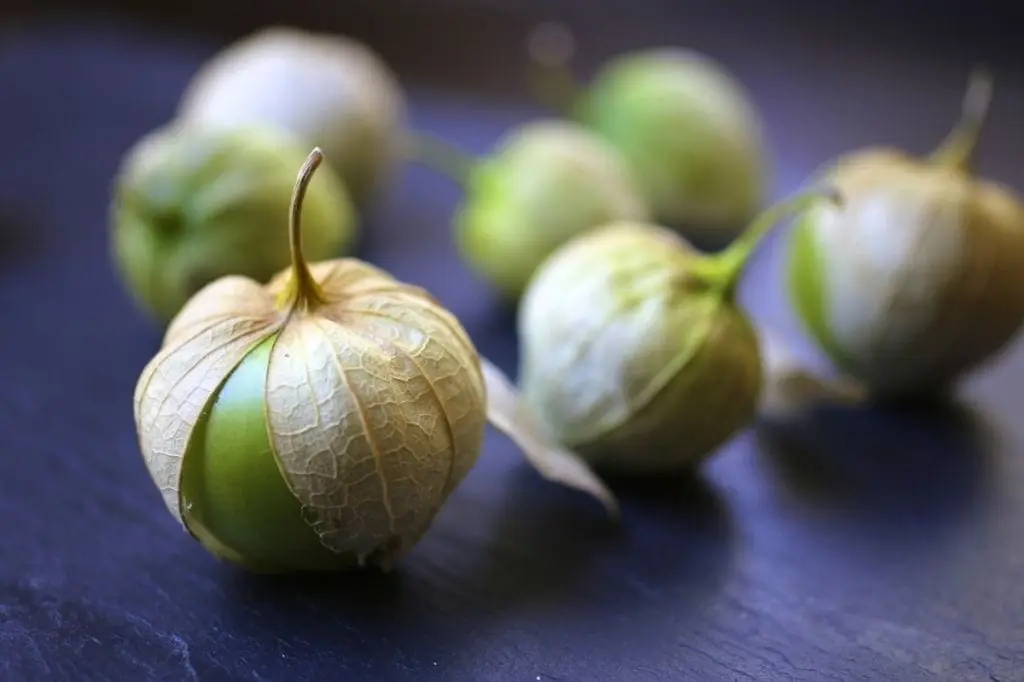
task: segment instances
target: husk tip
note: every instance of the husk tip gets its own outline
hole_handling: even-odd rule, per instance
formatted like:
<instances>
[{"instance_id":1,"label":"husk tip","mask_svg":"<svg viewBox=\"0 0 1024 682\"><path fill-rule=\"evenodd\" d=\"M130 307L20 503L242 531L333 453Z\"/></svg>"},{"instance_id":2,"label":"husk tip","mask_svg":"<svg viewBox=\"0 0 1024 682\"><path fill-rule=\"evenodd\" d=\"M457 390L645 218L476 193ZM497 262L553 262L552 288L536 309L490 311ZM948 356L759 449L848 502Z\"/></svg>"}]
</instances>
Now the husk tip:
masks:
<instances>
[{"instance_id":1,"label":"husk tip","mask_svg":"<svg viewBox=\"0 0 1024 682\"><path fill-rule=\"evenodd\" d=\"M994 83L994 77L991 67L985 62L977 62L972 67L968 79L968 88L974 87L977 88L991 88Z\"/></svg>"},{"instance_id":2,"label":"husk tip","mask_svg":"<svg viewBox=\"0 0 1024 682\"><path fill-rule=\"evenodd\" d=\"M622 519L621 507L617 499L609 493L607 498L602 498L601 501L609 519L610 520L615 523L620 523Z\"/></svg>"},{"instance_id":3,"label":"husk tip","mask_svg":"<svg viewBox=\"0 0 1024 682\"><path fill-rule=\"evenodd\" d=\"M969 75L963 106L966 118L983 118L991 102L994 86L994 77L988 65L980 62L973 66Z\"/></svg>"}]
</instances>

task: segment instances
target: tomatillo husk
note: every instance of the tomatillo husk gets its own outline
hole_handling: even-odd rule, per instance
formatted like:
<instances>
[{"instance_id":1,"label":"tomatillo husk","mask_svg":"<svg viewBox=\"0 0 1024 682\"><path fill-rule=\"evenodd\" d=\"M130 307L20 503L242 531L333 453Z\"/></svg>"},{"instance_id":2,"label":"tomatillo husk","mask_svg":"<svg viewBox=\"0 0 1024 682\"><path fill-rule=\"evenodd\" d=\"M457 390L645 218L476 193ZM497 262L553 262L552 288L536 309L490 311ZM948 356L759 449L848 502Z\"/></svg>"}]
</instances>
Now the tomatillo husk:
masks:
<instances>
[{"instance_id":1,"label":"tomatillo husk","mask_svg":"<svg viewBox=\"0 0 1024 682\"><path fill-rule=\"evenodd\" d=\"M577 82L569 70L573 50L571 34L563 26L544 24L535 30L532 41L536 90L568 116L596 132L619 152L651 209L653 220L678 231L693 243L718 248L732 241L762 208L770 193L769 146L764 122L752 96L742 82L719 61L690 48L662 46L626 52L608 59L586 83Z\"/></svg>"},{"instance_id":2,"label":"tomatillo husk","mask_svg":"<svg viewBox=\"0 0 1024 682\"><path fill-rule=\"evenodd\" d=\"M399 158L400 131L405 124L407 105L398 78L371 47L346 36L276 25L262 28L220 50L194 74L179 103L178 117L191 123L219 128L255 124L275 126L288 131L305 141L307 150L312 145L322 147L357 204L366 204L392 176Z\"/></svg>"},{"instance_id":3,"label":"tomatillo husk","mask_svg":"<svg viewBox=\"0 0 1024 682\"><path fill-rule=\"evenodd\" d=\"M989 105L992 84L987 73L979 69L972 75L961 120L940 147L927 158L889 147L873 147L843 155L812 180L834 183L848 200L842 212L823 205L809 212L793 227L785 270L787 291L803 326L838 368L864 384L874 397L886 399L918 398L944 393L953 388L961 377L993 360L1018 334L1024 319L1024 204L1012 189L972 173L972 157Z\"/></svg>"},{"instance_id":4,"label":"tomatillo husk","mask_svg":"<svg viewBox=\"0 0 1024 682\"><path fill-rule=\"evenodd\" d=\"M653 223L616 222L574 239L549 258L538 270L523 298L519 320L522 360L520 378L523 397L551 437L582 456L596 468L634 474L665 472L695 466L711 455L757 416L764 382L763 362L757 328L734 298L745 265L762 237L779 221L824 199L840 200L828 189L802 194L765 210L729 248L718 254L701 253L675 232Z\"/></svg>"},{"instance_id":5,"label":"tomatillo husk","mask_svg":"<svg viewBox=\"0 0 1024 682\"><path fill-rule=\"evenodd\" d=\"M265 285L241 276L222 277L197 293L168 326L162 349L142 372L134 392L135 418L143 458L172 515L209 551L221 558L259 572L335 570L375 565L389 570L423 535L446 500L476 463L488 421L512 437L543 476L593 494L614 514L616 500L577 456L546 441L503 373L479 355L458 319L421 288L400 282L382 270L357 259L345 258L307 265L302 253L300 217L303 198L323 154L316 148L300 171L293 198L289 234L293 264Z\"/></svg>"},{"instance_id":6,"label":"tomatillo husk","mask_svg":"<svg viewBox=\"0 0 1024 682\"><path fill-rule=\"evenodd\" d=\"M477 276L486 281L507 301L517 301L534 271L547 256L568 240L592 228L614 220L645 220L650 214L646 203L635 185L622 159L605 141L577 124L555 119L542 119L523 124L507 132L497 143L493 151L479 159L468 159L436 138L421 134L409 137L414 144L413 158L443 170L460 181L464 194L454 216L454 240L462 258Z\"/></svg>"},{"instance_id":7,"label":"tomatillo husk","mask_svg":"<svg viewBox=\"0 0 1024 682\"><path fill-rule=\"evenodd\" d=\"M159 324L166 325L194 293L217 278L233 274L264 282L290 263L288 236L281 226L288 216L295 170L304 160L309 149L292 135L266 126L250 126L224 130L201 128L175 121L144 135L126 152L115 180L110 211L111 244L116 271L137 305ZM357 219L348 192L333 168L325 164L311 185L303 210L305 251L317 260L343 255L353 247L357 234Z\"/></svg>"}]
</instances>

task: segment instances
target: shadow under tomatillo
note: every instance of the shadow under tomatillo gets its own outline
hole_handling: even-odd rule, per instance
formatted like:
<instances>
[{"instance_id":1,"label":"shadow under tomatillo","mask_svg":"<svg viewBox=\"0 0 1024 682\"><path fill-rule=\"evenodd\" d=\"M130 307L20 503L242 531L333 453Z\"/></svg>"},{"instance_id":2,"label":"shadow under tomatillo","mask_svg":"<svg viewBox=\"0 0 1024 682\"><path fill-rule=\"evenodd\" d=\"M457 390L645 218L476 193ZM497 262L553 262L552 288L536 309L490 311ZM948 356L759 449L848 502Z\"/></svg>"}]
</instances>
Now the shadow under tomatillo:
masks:
<instances>
[{"instance_id":1,"label":"shadow under tomatillo","mask_svg":"<svg viewBox=\"0 0 1024 682\"><path fill-rule=\"evenodd\" d=\"M274 635L312 649L342 651L368 639L385 640L414 659L425 660L440 650L459 651L462 640L475 642L523 627L543 638L557 639L573 623L601 623L601 637L626 637L615 628L634 628L646 613L663 614L666 599L674 603L673 618L700 620L703 606L717 596L731 574L733 526L729 511L716 490L699 477L679 477L652 482L612 480L622 504L622 521L616 524L592 498L543 480L530 466L519 464L476 472L455 493L424 538L389 574L375 570L337 574L272 576L251 575L225 566L229 608L223 616L235 630L258 639ZM652 626L649 640L653 647L672 633Z\"/></svg>"},{"instance_id":2,"label":"shadow under tomatillo","mask_svg":"<svg viewBox=\"0 0 1024 682\"><path fill-rule=\"evenodd\" d=\"M829 511L852 526L854 530L904 546L918 544L925 546L959 523L969 519L985 501L992 482L992 441L990 429L983 417L970 408L951 400L879 405L861 407L819 407L790 422L762 423L757 426L756 436L769 472L800 502Z\"/></svg>"},{"instance_id":3,"label":"shadow under tomatillo","mask_svg":"<svg viewBox=\"0 0 1024 682\"><path fill-rule=\"evenodd\" d=\"M635 481L609 481L623 505L620 523L607 518L592 499L544 480L526 466L511 470L503 481L505 500L492 522L467 552L459 568L466 591L511 618L543 616L557 622L602 618L612 613L634 613L645 606L651 594L678 601L680 614L715 595L730 574L733 529L728 510L716 490L699 478L678 478L645 485Z\"/></svg>"},{"instance_id":4,"label":"shadow under tomatillo","mask_svg":"<svg viewBox=\"0 0 1024 682\"><path fill-rule=\"evenodd\" d=\"M8 209L0 213L0 265L22 260L34 254L44 247L44 239L39 222L22 212L13 212Z\"/></svg>"},{"instance_id":5,"label":"shadow under tomatillo","mask_svg":"<svg viewBox=\"0 0 1024 682\"><path fill-rule=\"evenodd\" d=\"M436 616L410 587L408 577L400 570L388 574L374 568L360 571L273 575L251 573L223 563L224 576L221 583L227 596L226 607L219 615L232 632L255 641L279 641L299 655L322 655L343 659L367 639L390 640L398 645L407 638L416 639Z\"/></svg>"}]
</instances>

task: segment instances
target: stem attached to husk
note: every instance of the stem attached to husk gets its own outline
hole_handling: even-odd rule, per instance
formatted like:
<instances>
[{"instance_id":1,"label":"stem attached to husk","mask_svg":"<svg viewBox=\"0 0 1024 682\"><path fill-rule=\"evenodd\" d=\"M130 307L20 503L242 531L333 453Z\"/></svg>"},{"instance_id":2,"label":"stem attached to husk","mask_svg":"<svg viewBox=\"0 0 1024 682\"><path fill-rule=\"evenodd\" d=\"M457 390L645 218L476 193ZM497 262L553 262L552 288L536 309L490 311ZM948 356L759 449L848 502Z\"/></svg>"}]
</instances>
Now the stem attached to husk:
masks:
<instances>
[{"instance_id":1,"label":"stem attached to husk","mask_svg":"<svg viewBox=\"0 0 1024 682\"><path fill-rule=\"evenodd\" d=\"M953 129L929 158L931 163L965 171L970 167L977 144L987 119L992 96L993 80L987 69L979 66L972 71L963 101L961 117Z\"/></svg>"},{"instance_id":2,"label":"stem attached to husk","mask_svg":"<svg viewBox=\"0 0 1024 682\"><path fill-rule=\"evenodd\" d=\"M404 155L407 160L415 162L437 171L462 187L466 187L474 170L478 163L477 159L450 143L436 136L420 132L406 131L404 138Z\"/></svg>"},{"instance_id":3,"label":"stem attached to husk","mask_svg":"<svg viewBox=\"0 0 1024 682\"><path fill-rule=\"evenodd\" d=\"M292 195L290 205L289 232L292 267L292 276L282 296L282 301L289 317L298 310L307 310L311 307L326 302L325 296L311 273L302 251L301 210L306 193L315 171L322 163L324 156L319 147L314 147L299 171Z\"/></svg>"},{"instance_id":4,"label":"stem attached to husk","mask_svg":"<svg viewBox=\"0 0 1024 682\"><path fill-rule=\"evenodd\" d=\"M721 253L702 257L695 270L695 275L724 298L732 297L748 262L756 249L767 234L779 223L788 218L799 214L811 208L822 200L826 200L837 206L842 206L843 198L838 189L830 185L807 190L767 208L758 215L744 232Z\"/></svg>"},{"instance_id":5,"label":"stem attached to husk","mask_svg":"<svg viewBox=\"0 0 1024 682\"><path fill-rule=\"evenodd\" d=\"M540 103L553 109L560 114L570 118L574 117L577 105L581 98L581 90L572 73L571 62L575 48L573 35L568 28L558 22L545 22L531 30L527 39L527 50L529 58L529 68L527 75L532 93Z\"/></svg>"}]
</instances>

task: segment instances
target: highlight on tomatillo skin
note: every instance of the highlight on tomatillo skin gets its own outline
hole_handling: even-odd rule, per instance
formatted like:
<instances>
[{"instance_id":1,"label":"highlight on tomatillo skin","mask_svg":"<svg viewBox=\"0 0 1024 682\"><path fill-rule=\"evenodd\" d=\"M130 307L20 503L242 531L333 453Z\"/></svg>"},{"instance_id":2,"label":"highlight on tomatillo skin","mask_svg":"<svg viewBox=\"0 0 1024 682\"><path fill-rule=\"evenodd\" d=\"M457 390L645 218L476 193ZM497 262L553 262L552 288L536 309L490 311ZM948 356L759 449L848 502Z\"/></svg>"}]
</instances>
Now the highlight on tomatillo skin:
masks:
<instances>
[{"instance_id":1,"label":"highlight on tomatillo skin","mask_svg":"<svg viewBox=\"0 0 1024 682\"><path fill-rule=\"evenodd\" d=\"M235 273L263 282L290 263L288 236L282 225L287 219L295 172L307 155L302 143L287 133L261 126L216 130L173 122L144 135L126 152L115 179L110 210L111 249L117 272L134 301L157 322L165 325L198 290L218 278ZM323 166L311 185L304 206L304 251L316 260L341 255L352 249L357 233L356 215L345 187L330 165Z\"/></svg>"},{"instance_id":2,"label":"highlight on tomatillo skin","mask_svg":"<svg viewBox=\"0 0 1024 682\"><path fill-rule=\"evenodd\" d=\"M735 291L754 249L774 225L819 203L840 203L840 195L828 188L803 193L766 210L724 251L714 255L698 251L677 233L654 223L618 221L571 240L541 266L524 295L519 314L519 335L522 351L520 373L523 398L552 436L598 469L640 474L678 470L700 464L755 418L765 378L758 332L736 300Z\"/></svg>"},{"instance_id":3,"label":"highlight on tomatillo skin","mask_svg":"<svg viewBox=\"0 0 1024 682\"><path fill-rule=\"evenodd\" d=\"M444 503L477 462L487 423L492 423L520 446L529 462L546 478L591 494L614 514L616 500L575 454L548 443L533 426L503 374L479 355L458 319L421 288L400 282L382 270L352 257L307 264L303 252L303 204L324 155L315 148L301 167L291 200L287 234L292 264L265 284L236 274L219 278L193 296L168 326L162 348L141 373L134 393L134 416L143 460L169 511L198 542L216 557L257 572L325 571L375 566L388 570L425 534Z\"/></svg>"},{"instance_id":4,"label":"highlight on tomatillo skin","mask_svg":"<svg viewBox=\"0 0 1024 682\"><path fill-rule=\"evenodd\" d=\"M570 72L570 60L574 49L571 34L564 26L543 24L535 30L530 45L536 90L552 104L608 141L626 161L656 220L680 232L688 239L719 246L733 240L761 209L770 194L770 160L766 129L760 112L745 85L720 62L705 54L681 47L656 47L622 53L606 61L586 83L578 82Z\"/></svg>"},{"instance_id":5,"label":"highlight on tomatillo skin","mask_svg":"<svg viewBox=\"0 0 1024 682\"><path fill-rule=\"evenodd\" d=\"M281 128L302 139L305 145L320 145L356 203L362 205L374 198L391 178L399 160L399 144L407 107L398 78L371 47L349 37L279 25L262 28L222 49L198 70L187 86L178 108L179 119L207 127L227 128L257 124Z\"/></svg>"},{"instance_id":6,"label":"highlight on tomatillo skin","mask_svg":"<svg viewBox=\"0 0 1024 682\"><path fill-rule=\"evenodd\" d=\"M972 157L988 111L992 87L990 74L978 68L971 76L960 121L932 154L921 157L897 148L874 146L844 154L817 175L840 188L848 202L842 212L823 206L808 213L796 225L788 245L786 288L804 328L840 369L862 382L875 397L896 398L918 397L950 391L963 376L994 359L1018 334L1024 318L1024 207L1013 189L975 174Z\"/></svg>"},{"instance_id":7,"label":"highlight on tomatillo skin","mask_svg":"<svg viewBox=\"0 0 1024 682\"><path fill-rule=\"evenodd\" d=\"M622 159L606 142L577 124L561 120L543 119L524 124L507 132L487 155L473 160L439 139L422 134L412 137L412 158L445 172L460 183L464 193L453 220L455 244L469 267L507 300L517 301L534 270L553 251L570 238L612 220L643 220L649 216L647 204L634 184Z\"/></svg>"}]
</instances>

